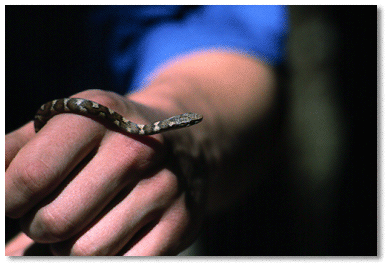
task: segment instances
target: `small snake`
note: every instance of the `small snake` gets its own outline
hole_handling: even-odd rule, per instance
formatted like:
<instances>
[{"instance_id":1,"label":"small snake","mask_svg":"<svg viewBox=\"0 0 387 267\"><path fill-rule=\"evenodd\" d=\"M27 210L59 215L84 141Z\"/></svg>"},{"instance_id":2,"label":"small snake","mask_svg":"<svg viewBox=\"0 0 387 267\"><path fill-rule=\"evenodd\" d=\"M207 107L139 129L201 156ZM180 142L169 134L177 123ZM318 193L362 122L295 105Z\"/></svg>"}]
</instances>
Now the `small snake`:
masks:
<instances>
[{"instance_id":1,"label":"small snake","mask_svg":"<svg viewBox=\"0 0 387 267\"><path fill-rule=\"evenodd\" d=\"M95 102L89 100L78 98L62 98L64 99L59 99L48 102L40 107L35 116L34 120L35 132L37 132L46 124L49 119L58 114L65 113L73 113L87 116L111 123L117 126L125 132L136 135L151 135L166 131L190 126L198 123L203 119L202 115L194 113L186 113L163 120L155 122L145 125L137 124L126 119L122 116L109 108Z\"/></svg>"}]
</instances>

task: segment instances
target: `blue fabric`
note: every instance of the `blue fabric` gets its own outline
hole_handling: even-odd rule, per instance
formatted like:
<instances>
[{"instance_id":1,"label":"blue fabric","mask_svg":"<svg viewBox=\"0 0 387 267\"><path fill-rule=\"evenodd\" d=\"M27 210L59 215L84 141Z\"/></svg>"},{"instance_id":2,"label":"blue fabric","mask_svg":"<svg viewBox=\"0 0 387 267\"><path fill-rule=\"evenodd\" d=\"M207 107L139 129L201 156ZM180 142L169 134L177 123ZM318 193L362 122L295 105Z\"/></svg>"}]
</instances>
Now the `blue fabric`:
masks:
<instances>
[{"instance_id":1,"label":"blue fabric","mask_svg":"<svg viewBox=\"0 0 387 267\"><path fill-rule=\"evenodd\" d=\"M116 83L124 83L127 91L134 90L141 88L149 75L162 64L179 55L203 49L216 48L240 51L259 58L267 63L276 66L284 60L284 48L288 28L286 7L280 6L203 6L199 7L179 6L114 6L102 10L93 17L92 23L98 28L105 27L106 36L104 36L105 45L104 50L107 56L107 63L112 72Z\"/></svg>"}]
</instances>

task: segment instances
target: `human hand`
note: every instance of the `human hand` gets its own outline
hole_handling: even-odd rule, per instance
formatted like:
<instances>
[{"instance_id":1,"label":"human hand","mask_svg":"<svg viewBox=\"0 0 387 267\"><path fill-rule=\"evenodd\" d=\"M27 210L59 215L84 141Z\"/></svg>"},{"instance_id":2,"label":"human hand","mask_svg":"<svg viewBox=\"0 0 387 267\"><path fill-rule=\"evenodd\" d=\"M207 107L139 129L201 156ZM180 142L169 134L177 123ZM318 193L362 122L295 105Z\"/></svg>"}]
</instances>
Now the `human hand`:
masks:
<instances>
[{"instance_id":1,"label":"human hand","mask_svg":"<svg viewBox=\"0 0 387 267\"><path fill-rule=\"evenodd\" d=\"M195 217L186 202L187 193L180 178L170 166L167 145L162 135L142 137L130 136L106 127L100 123L85 117L72 114L62 114L54 117L37 135L31 122L5 137L6 159L5 189L6 199L6 215L20 220L23 231L38 243L50 243L52 252L57 255L159 255L176 254L186 247L196 235L200 219ZM126 117L138 123L150 123L142 112L133 112L133 104L126 98L113 93L96 90L90 90L78 94L74 97L86 98L110 107Z\"/></svg>"}]
</instances>

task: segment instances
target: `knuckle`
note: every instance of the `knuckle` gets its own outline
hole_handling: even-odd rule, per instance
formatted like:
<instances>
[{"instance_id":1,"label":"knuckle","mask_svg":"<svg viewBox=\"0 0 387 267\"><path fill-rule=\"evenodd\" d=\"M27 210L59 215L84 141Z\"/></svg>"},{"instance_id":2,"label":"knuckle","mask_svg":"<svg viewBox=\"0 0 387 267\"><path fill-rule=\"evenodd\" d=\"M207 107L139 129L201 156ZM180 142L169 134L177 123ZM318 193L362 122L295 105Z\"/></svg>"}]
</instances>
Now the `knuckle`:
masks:
<instances>
[{"instance_id":1,"label":"knuckle","mask_svg":"<svg viewBox=\"0 0 387 267\"><path fill-rule=\"evenodd\" d=\"M18 178L19 178L15 183L19 184L19 189L25 194L29 195L30 199L37 195L42 193L40 192L45 189L45 182L53 175L52 171L48 165L42 160L38 159L34 159L33 161L26 163L21 174Z\"/></svg>"},{"instance_id":2,"label":"knuckle","mask_svg":"<svg viewBox=\"0 0 387 267\"><path fill-rule=\"evenodd\" d=\"M97 247L92 245L93 244L84 245L80 245L82 244L75 243L71 250L71 255L76 256L102 256L104 255Z\"/></svg>"},{"instance_id":3,"label":"knuckle","mask_svg":"<svg viewBox=\"0 0 387 267\"><path fill-rule=\"evenodd\" d=\"M42 209L40 213L34 228L37 230L35 231L31 230L29 233L34 239L38 241L49 242L57 242L62 241L67 239L71 236L73 232L74 226L63 214L58 214L54 212L47 208L46 209Z\"/></svg>"},{"instance_id":4,"label":"knuckle","mask_svg":"<svg viewBox=\"0 0 387 267\"><path fill-rule=\"evenodd\" d=\"M154 186L160 194L155 194L153 195L157 198L154 203L158 203L162 205L160 206L169 205L167 204L178 196L179 188L179 184L177 179L176 176L169 172L170 171L164 170L166 171L163 171L156 177Z\"/></svg>"},{"instance_id":5,"label":"knuckle","mask_svg":"<svg viewBox=\"0 0 387 267\"><path fill-rule=\"evenodd\" d=\"M105 91L97 89L90 89L77 94L72 97L75 97L84 98L95 102L105 106L112 109L120 109L124 107L123 104L122 100L118 97L118 95L112 92Z\"/></svg>"},{"instance_id":6,"label":"knuckle","mask_svg":"<svg viewBox=\"0 0 387 267\"><path fill-rule=\"evenodd\" d=\"M179 186L178 183L177 178L173 175L161 175L160 179L159 180L159 185L161 189L167 192L172 192L170 193L175 194L176 193Z\"/></svg>"},{"instance_id":7,"label":"knuckle","mask_svg":"<svg viewBox=\"0 0 387 267\"><path fill-rule=\"evenodd\" d=\"M161 178L160 181L162 188L163 188L169 191L176 191L177 188L178 190L179 184L179 183L176 175L167 169L166 168L160 177Z\"/></svg>"}]
</instances>

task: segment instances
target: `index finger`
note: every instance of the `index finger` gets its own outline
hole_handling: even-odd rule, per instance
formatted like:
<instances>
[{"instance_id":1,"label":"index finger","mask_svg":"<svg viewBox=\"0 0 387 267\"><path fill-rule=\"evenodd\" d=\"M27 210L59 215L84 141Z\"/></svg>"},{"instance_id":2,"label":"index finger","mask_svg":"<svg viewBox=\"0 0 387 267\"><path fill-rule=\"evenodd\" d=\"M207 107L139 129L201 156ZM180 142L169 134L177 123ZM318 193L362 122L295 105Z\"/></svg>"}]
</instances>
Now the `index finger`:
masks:
<instances>
[{"instance_id":1,"label":"index finger","mask_svg":"<svg viewBox=\"0 0 387 267\"><path fill-rule=\"evenodd\" d=\"M11 162L18 152L35 134L34 128L33 126L33 122L31 121L25 125L20 128L6 135L5 136L5 169L6 171L8 167Z\"/></svg>"},{"instance_id":2,"label":"index finger","mask_svg":"<svg viewBox=\"0 0 387 267\"><path fill-rule=\"evenodd\" d=\"M5 174L5 207L6 215L13 218L18 218L22 216L45 197L51 193L62 182L87 154L89 154L102 138L105 131L104 127L98 123L88 118L72 114L62 114L51 119L43 129L23 147L11 162Z\"/></svg>"}]
</instances>

